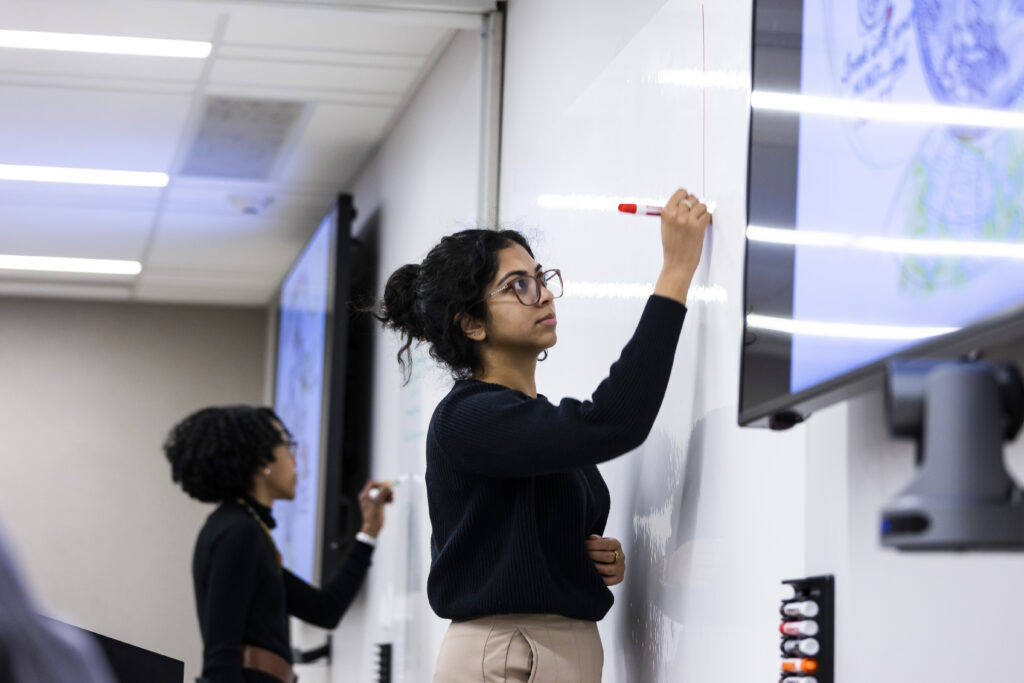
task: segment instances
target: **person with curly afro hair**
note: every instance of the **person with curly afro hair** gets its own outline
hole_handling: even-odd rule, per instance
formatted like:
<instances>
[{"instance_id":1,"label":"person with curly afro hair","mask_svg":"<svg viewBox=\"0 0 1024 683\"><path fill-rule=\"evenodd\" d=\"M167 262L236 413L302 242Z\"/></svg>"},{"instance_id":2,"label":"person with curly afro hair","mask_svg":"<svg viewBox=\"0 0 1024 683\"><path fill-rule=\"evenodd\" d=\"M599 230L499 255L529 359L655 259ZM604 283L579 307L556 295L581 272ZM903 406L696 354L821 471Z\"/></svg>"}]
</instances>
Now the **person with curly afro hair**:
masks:
<instances>
[{"instance_id":1,"label":"person with curly afro hair","mask_svg":"<svg viewBox=\"0 0 1024 683\"><path fill-rule=\"evenodd\" d=\"M451 371L455 384L433 411L426 439L426 486L432 533L427 595L434 612L452 622L442 642L434 674L435 683L465 683L482 680L599 683L603 666L603 650L596 624L613 605L610 587L624 580L625 560L620 541L602 536L610 509L610 493L596 465L636 449L649 435L664 398L686 311L686 296L701 255L705 232L712 219L705 205L683 189L675 193L661 213L662 269L633 335L588 401L565 398L557 406L536 390L536 365L556 343L555 301L562 293L561 272L538 264L527 240L515 230L464 230L445 237L418 263L404 264L389 277L376 317L403 337L397 360L408 375L413 343L427 344L432 357Z\"/></svg>"},{"instance_id":2,"label":"person with curly afro hair","mask_svg":"<svg viewBox=\"0 0 1024 683\"><path fill-rule=\"evenodd\" d=\"M174 479L191 498L218 504L201 529L195 546L192 569L196 603L204 647L202 681L213 683L292 683L295 679L289 633L289 614L327 630L335 627L365 580L376 538L384 523L384 506L394 499L389 483L369 481L358 497L364 523L348 556L322 590L313 587L283 567L270 531L276 525L270 509L275 500L294 500L296 493L295 442L280 418L269 408L242 405L206 408L193 413L173 427L163 447Z\"/></svg>"}]
</instances>

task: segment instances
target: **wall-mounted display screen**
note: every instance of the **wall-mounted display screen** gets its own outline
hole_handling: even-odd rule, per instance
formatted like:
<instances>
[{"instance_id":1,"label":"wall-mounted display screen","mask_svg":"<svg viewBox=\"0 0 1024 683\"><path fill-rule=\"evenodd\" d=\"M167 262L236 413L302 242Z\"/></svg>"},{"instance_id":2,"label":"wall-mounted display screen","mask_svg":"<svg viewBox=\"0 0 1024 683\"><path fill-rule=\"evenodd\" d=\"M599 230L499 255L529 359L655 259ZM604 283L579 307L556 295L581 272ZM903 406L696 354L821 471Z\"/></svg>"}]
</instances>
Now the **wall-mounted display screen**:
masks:
<instances>
[{"instance_id":1,"label":"wall-mounted display screen","mask_svg":"<svg viewBox=\"0 0 1024 683\"><path fill-rule=\"evenodd\" d=\"M895 354L932 352L977 343L981 331L1020 325L1024 288L1024 4L1010 0L803 0L759 0L755 3L745 298L746 324L740 408L740 423L758 423L783 415L782 426L880 372L884 361Z\"/></svg>"},{"instance_id":2,"label":"wall-mounted display screen","mask_svg":"<svg viewBox=\"0 0 1024 683\"><path fill-rule=\"evenodd\" d=\"M329 323L333 306L333 258L336 227L336 212L332 212L323 221L287 275L281 287L280 298L274 407L298 443L296 462L298 480L295 501L276 501L273 511L277 524L272 533L286 565L294 574L313 583L317 557L319 531L318 520L325 445L325 408L327 404L325 380L328 376L330 339Z\"/></svg>"}]
</instances>

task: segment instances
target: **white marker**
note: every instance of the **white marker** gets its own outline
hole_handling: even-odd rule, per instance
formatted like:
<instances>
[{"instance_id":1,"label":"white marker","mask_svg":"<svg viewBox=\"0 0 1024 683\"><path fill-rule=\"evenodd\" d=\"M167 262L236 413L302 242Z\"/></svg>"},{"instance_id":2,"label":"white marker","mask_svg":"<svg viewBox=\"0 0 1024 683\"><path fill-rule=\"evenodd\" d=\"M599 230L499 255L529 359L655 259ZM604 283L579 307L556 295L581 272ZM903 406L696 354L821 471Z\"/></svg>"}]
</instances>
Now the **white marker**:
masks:
<instances>
[{"instance_id":1,"label":"white marker","mask_svg":"<svg viewBox=\"0 0 1024 683\"><path fill-rule=\"evenodd\" d=\"M780 611L784 616L797 617L812 618L817 616L819 612L818 604L812 600L795 602L787 602L782 605Z\"/></svg>"},{"instance_id":2,"label":"white marker","mask_svg":"<svg viewBox=\"0 0 1024 683\"><path fill-rule=\"evenodd\" d=\"M425 482L423 475L411 473L404 473L387 483L390 487L394 488L403 483L411 480ZM381 487L372 487L368 494L371 499L376 499L379 495L381 491Z\"/></svg>"},{"instance_id":3,"label":"white marker","mask_svg":"<svg viewBox=\"0 0 1024 683\"><path fill-rule=\"evenodd\" d=\"M794 657L801 656L814 657L820 650L820 643L814 638L804 638L800 639L794 639L782 641L781 648L784 654Z\"/></svg>"}]
</instances>

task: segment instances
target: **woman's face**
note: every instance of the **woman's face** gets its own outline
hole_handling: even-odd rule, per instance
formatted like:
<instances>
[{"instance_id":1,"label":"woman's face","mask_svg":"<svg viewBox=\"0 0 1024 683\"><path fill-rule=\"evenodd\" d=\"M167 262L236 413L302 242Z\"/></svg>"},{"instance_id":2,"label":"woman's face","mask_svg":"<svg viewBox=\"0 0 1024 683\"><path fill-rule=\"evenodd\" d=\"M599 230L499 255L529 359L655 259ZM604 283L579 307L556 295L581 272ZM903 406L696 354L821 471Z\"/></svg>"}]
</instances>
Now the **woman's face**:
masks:
<instances>
[{"instance_id":1,"label":"woman's face","mask_svg":"<svg viewBox=\"0 0 1024 683\"><path fill-rule=\"evenodd\" d=\"M297 476L295 455L292 451L293 443L281 424L274 423L281 435L282 442L275 446L272 452L275 459L261 470L259 476L264 478L271 494L276 499L294 500L296 495ZM269 475L263 472L269 468Z\"/></svg>"},{"instance_id":2,"label":"woman's face","mask_svg":"<svg viewBox=\"0 0 1024 683\"><path fill-rule=\"evenodd\" d=\"M532 305L523 305L511 286L485 299L491 317L483 323L486 336L482 342L495 351L520 352L535 354L553 346L557 342L554 297L547 287L540 287L540 299ZM486 288L485 295L506 286L520 278L539 275L543 269L520 244L514 244L498 252L498 268L496 277Z\"/></svg>"}]
</instances>

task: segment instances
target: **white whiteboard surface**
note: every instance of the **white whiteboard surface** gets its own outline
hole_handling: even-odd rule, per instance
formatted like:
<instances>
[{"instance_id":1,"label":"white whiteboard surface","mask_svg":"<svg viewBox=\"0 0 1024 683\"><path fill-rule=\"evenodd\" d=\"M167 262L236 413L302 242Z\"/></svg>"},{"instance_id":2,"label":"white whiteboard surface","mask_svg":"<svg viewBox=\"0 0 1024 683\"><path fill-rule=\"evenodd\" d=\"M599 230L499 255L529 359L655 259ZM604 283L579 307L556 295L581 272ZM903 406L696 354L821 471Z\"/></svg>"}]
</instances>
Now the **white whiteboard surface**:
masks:
<instances>
[{"instance_id":1,"label":"white whiteboard surface","mask_svg":"<svg viewBox=\"0 0 1024 683\"><path fill-rule=\"evenodd\" d=\"M717 202L717 210L697 275L668 393L651 437L639 450L601 467L613 496L607 534L623 541L628 565L625 582L613 590L617 602L600 626L605 650L604 682L773 680L778 674L778 601L780 580L802 576L804 565L804 434L800 427L783 434L740 428L736 425L741 337L751 5L745 1L634 3L516 0L509 8L501 198L501 222L533 237L537 259L546 267L561 267L567 292L557 303L560 340L538 372L538 390L555 402L564 395L588 398L632 333L661 266L659 220L616 213L618 201L663 202L679 185Z\"/></svg>"}]
</instances>

